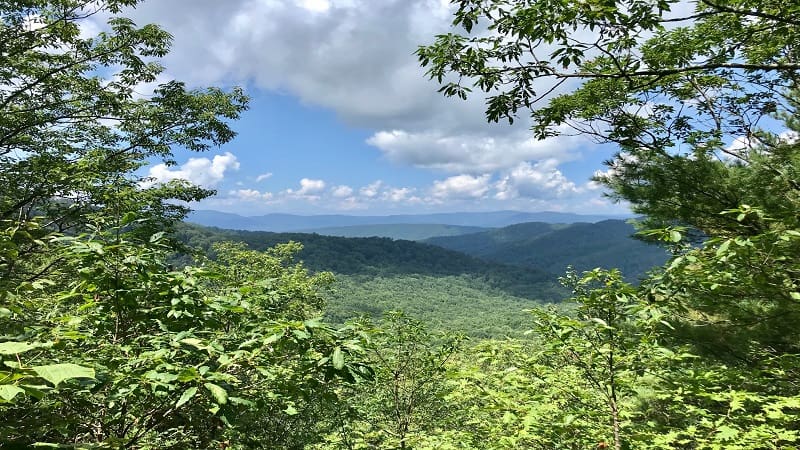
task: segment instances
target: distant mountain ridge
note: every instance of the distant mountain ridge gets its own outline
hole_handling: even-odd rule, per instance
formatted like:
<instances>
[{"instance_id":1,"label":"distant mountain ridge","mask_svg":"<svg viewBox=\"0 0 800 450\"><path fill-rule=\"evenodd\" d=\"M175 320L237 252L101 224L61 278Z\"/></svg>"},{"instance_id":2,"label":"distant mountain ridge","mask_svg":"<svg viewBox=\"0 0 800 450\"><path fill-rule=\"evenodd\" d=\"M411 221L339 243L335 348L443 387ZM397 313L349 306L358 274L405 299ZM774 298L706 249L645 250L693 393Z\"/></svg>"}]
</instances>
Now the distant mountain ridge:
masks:
<instances>
[{"instance_id":1,"label":"distant mountain ridge","mask_svg":"<svg viewBox=\"0 0 800 450\"><path fill-rule=\"evenodd\" d=\"M317 228L297 231L304 233L313 233L326 236L349 237L382 237L405 240L418 241L440 236L453 236L476 233L485 231L489 228L479 227L439 224L378 224L376 225L353 225L349 226Z\"/></svg>"},{"instance_id":2,"label":"distant mountain ridge","mask_svg":"<svg viewBox=\"0 0 800 450\"><path fill-rule=\"evenodd\" d=\"M632 237L635 231L633 225L621 220L607 220L596 223L550 224L546 223L526 223L465 235L432 237L424 242L471 255L488 261L562 274L568 265L579 271L589 270L597 267L610 268L619 268L626 277L633 281L655 266L663 265L669 257L668 252L661 247L643 242Z\"/></svg>"},{"instance_id":3,"label":"distant mountain ridge","mask_svg":"<svg viewBox=\"0 0 800 450\"><path fill-rule=\"evenodd\" d=\"M336 227L400 224L430 224L495 228L526 222L567 223L584 222L591 223L609 219L622 219L628 216L594 215L554 212L531 212L507 211L445 213L375 216L329 215L315 215L271 214L250 217L210 210L198 210L192 212L187 219L188 222L206 226L238 230L284 232Z\"/></svg>"}]
</instances>

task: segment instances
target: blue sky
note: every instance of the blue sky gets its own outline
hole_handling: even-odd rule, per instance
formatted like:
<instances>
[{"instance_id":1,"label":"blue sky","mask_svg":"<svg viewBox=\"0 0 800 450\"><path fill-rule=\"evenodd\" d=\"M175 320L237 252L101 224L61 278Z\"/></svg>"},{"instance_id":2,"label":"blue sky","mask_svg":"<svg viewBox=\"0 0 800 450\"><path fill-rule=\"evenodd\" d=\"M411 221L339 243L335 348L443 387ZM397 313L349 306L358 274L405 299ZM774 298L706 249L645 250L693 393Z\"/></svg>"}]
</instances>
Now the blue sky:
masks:
<instances>
[{"instance_id":1,"label":"blue sky","mask_svg":"<svg viewBox=\"0 0 800 450\"><path fill-rule=\"evenodd\" d=\"M176 151L178 166L151 165L144 173L159 181L182 177L218 191L218 195L193 207L253 215L275 212L374 214L515 209L526 211L558 210L585 213L627 213L627 206L611 204L589 178L613 152L612 147L602 147L575 135L534 142L524 119L513 125L485 123L482 97L465 101L442 98L435 83L427 80L413 53L418 45L430 42L435 34L449 31L452 9L446 0L149 0L127 14L140 24L156 22L174 35L173 51L162 62L166 69L160 80L180 79L192 86L243 86L252 99L249 110L233 126L239 134L233 142L205 154Z\"/></svg>"}]
</instances>

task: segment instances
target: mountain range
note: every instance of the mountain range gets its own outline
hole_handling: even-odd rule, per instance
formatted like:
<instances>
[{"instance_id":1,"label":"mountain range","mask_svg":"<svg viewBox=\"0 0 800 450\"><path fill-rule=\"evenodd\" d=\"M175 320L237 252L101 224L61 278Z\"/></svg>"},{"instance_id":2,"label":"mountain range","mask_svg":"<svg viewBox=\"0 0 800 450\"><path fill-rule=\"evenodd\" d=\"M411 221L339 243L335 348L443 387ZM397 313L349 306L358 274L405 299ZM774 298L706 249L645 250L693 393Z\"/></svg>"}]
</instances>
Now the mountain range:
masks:
<instances>
[{"instance_id":1,"label":"mountain range","mask_svg":"<svg viewBox=\"0 0 800 450\"><path fill-rule=\"evenodd\" d=\"M459 236L441 236L429 238L423 242L471 255L486 261L557 273L563 273L569 265L579 272L599 267L620 269L627 279L634 281L655 266L663 265L671 255L663 248L634 238L635 229L633 225L621 220L606 220L595 223L553 224L543 223L526 223Z\"/></svg>"},{"instance_id":2,"label":"mountain range","mask_svg":"<svg viewBox=\"0 0 800 450\"><path fill-rule=\"evenodd\" d=\"M272 214L251 217L211 210L199 210L191 212L186 222L207 226L237 230L284 232L293 231L311 232L323 228L373 225L428 224L493 228L528 222L561 223L569 223L584 222L591 223L609 219L623 219L631 216L587 215L557 212L526 212L514 211L468 212L424 214L375 216L335 215L312 215Z\"/></svg>"},{"instance_id":3,"label":"mountain range","mask_svg":"<svg viewBox=\"0 0 800 450\"><path fill-rule=\"evenodd\" d=\"M177 237L191 247L200 248L213 257L213 241L240 241L259 251L280 243L295 241L304 245L297 257L311 272L332 271L338 281L327 295L326 316L336 324L364 314L377 318L386 311L402 310L439 329L462 331L479 338L517 335L529 326L530 318L524 311L541 302L559 302L569 296L569 291L560 286L557 280L569 264L578 270L619 267L632 283L653 266L661 265L670 257L663 248L636 240L631 236L635 231L632 225L622 220L605 220L595 223L552 223L542 222L520 223L498 228L435 224L389 224L355 225L324 229L311 233L230 230L187 224L179 228ZM512 214L483 217L483 223L510 220ZM392 237L345 237L320 234L387 235ZM436 215L438 219L466 219L468 215ZM293 221L303 216L287 216Z\"/></svg>"}]
</instances>

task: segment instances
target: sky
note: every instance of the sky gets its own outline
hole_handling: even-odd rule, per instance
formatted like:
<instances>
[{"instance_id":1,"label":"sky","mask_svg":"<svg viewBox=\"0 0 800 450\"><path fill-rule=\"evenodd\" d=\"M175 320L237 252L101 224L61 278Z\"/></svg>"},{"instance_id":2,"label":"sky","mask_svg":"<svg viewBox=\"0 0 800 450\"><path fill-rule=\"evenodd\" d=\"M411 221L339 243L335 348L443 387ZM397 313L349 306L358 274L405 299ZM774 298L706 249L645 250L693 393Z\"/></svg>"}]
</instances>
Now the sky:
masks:
<instances>
[{"instance_id":1,"label":"sky","mask_svg":"<svg viewBox=\"0 0 800 450\"><path fill-rule=\"evenodd\" d=\"M176 149L177 166L151 165L142 173L158 181L183 178L219 192L216 196L192 206L196 209L211 209L247 215L274 213L321 214L325 213L378 214L511 210L627 214L627 205L610 203L590 179L615 150L579 136L564 136L536 142L524 117L513 125L486 123L483 99L479 95L466 101L441 96L436 81L429 81L413 53L419 45L431 43L435 35L450 31L453 9L447 0L147 0L124 14L140 25L157 22L174 36L172 52L160 62L167 68L158 81L182 80L192 87L241 85L251 98L249 110L233 126L239 135L226 145L201 154Z\"/></svg>"}]
</instances>

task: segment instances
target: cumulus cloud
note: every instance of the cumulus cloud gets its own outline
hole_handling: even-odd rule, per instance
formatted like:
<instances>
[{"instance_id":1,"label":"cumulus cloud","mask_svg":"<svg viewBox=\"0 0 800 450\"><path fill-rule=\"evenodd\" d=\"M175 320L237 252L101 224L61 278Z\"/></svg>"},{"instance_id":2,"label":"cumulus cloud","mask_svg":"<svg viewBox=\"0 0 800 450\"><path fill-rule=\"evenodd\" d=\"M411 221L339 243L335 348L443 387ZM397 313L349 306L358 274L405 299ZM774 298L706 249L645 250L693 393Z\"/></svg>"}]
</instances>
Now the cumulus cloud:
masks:
<instances>
[{"instance_id":1,"label":"cumulus cloud","mask_svg":"<svg viewBox=\"0 0 800 450\"><path fill-rule=\"evenodd\" d=\"M736 138L725 148L723 158L728 159L736 157L737 158L741 155L743 155L753 148L754 146L758 145L758 140L754 138L746 136L741 136Z\"/></svg>"},{"instance_id":2,"label":"cumulus cloud","mask_svg":"<svg viewBox=\"0 0 800 450\"><path fill-rule=\"evenodd\" d=\"M191 158L185 163L177 168L172 168L163 163L150 167L147 176L148 180L142 183L146 187L159 183L164 183L176 179L183 179L200 186L209 188L217 185L224 179L226 172L238 170L240 165L235 155L229 152L223 154L214 156L212 160L204 157L200 158Z\"/></svg>"},{"instance_id":3,"label":"cumulus cloud","mask_svg":"<svg viewBox=\"0 0 800 450\"><path fill-rule=\"evenodd\" d=\"M324 12L330 9L331 3L327 0L300 0L298 4L307 10L314 12Z\"/></svg>"},{"instance_id":4,"label":"cumulus cloud","mask_svg":"<svg viewBox=\"0 0 800 450\"><path fill-rule=\"evenodd\" d=\"M301 189L296 192L300 195L308 195L317 194L324 190L326 184L323 180L319 180L304 178L300 180Z\"/></svg>"},{"instance_id":5,"label":"cumulus cloud","mask_svg":"<svg viewBox=\"0 0 800 450\"><path fill-rule=\"evenodd\" d=\"M344 198L352 196L353 192L354 192L352 188L346 185L341 185L333 187L331 191L331 195L336 198Z\"/></svg>"},{"instance_id":6,"label":"cumulus cloud","mask_svg":"<svg viewBox=\"0 0 800 450\"><path fill-rule=\"evenodd\" d=\"M380 190L383 185L383 181L377 179L376 181L366 186L362 187L359 191L360 195L364 197L371 198L376 197L380 191Z\"/></svg>"},{"instance_id":7,"label":"cumulus cloud","mask_svg":"<svg viewBox=\"0 0 800 450\"><path fill-rule=\"evenodd\" d=\"M549 160L533 164L527 162L521 163L508 172L497 182L495 198L501 200L520 198L539 199L561 198L580 192L575 183L566 178L557 168L557 161Z\"/></svg>"},{"instance_id":8,"label":"cumulus cloud","mask_svg":"<svg viewBox=\"0 0 800 450\"><path fill-rule=\"evenodd\" d=\"M385 191L382 196L382 200L389 201L395 203L405 202L412 203L418 203L422 201L422 199L412 194L416 191L416 189L407 187L401 188L391 188Z\"/></svg>"},{"instance_id":9,"label":"cumulus cloud","mask_svg":"<svg viewBox=\"0 0 800 450\"><path fill-rule=\"evenodd\" d=\"M310 200L318 200L325 189L326 185L325 180L304 178L300 180L300 189L295 190L293 189L288 189L283 192L284 195L297 198L304 198Z\"/></svg>"},{"instance_id":10,"label":"cumulus cloud","mask_svg":"<svg viewBox=\"0 0 800 450\"><path fill-rule=\"evenodd\" d=\"M291 93L306 102L334 109L345 119L362 123L388 120L407 123L442 100L433 85L426 80L413 52L418 45L449 29L451 18L450 3L439 0L308 0L282 1L245 0L172 0L168 2L145 2L127 13L139 23L158 22L175 36L173 51L166 58L166 66L180 71L181 77L197 84L216 84L222 82L252 82L262 88Z\"/></svg>"},{"instance_id":11,"label":"cumulus cloud","mask_svg":"<svg viewBox=\"0 0 800 450\"><path fill-rule=\"evenodd\" d=\"M477 176L463 174L450 177L444 180L435 181L431 189L431 195L434 199L442 201L450 199L473 199L480 198L486 195L490 188L490 175L488 174Z\"/></svg>"},{"instance_id":12,"label":"cumulus cloud","mask_svg":"<svg viewBox=\"0 0 800 450\"><path fill-rule=\"evenodd\" d=\"M472 134L450 135L439 131L409 132L401 130L378 131L366 141L370 144L378 148L392 161L408 164L418 167L439 169L460 173L483 173L513 167L521 161L556 158L562 162L574 158L574 151L583 143L582 139L568 136L539 141L533 139L526 130L503 136L494 136L483 134Z\"/></svg>"},{"instance_id":13,"label":"cumulus cloud","mask_svg":"<svg viewBox=\"0 0 800 450\"><path fill-rule=\"evenodd\" d=\"M173 77L187 81L191 86L240 84L289 95L305 103L332 110L346 123L375 131L367 141L388 160L398 164L444 172L443 179L426 186L408 187L389 186L380 180L365 186L327 186L323 180L303 179L298 188L276 191L271 201L330 200L329 204L353 209L366 205L426 203L434 205L448 199L490 199L503 208L515 203L501 204L499 198L529 199L550 192L565 197L580 189L557 169L557 164L576 159L589 143L581 138L567 136L538 142L531 138L528 121L520 117L514 126L486 123L484 97L478 94L464 102L445 98L437 92L438 85L428 80L413 53L417 46L432 41L434 35L449 31L453 8L449 0L231 0L172 0L168 2L146 2L125 13L140 24L155 22L164 26L174 37L173 51L163 61ZM257 182L265 180L267 173L256 177ZM257 194L240 192L241 197Z\"/></svg>"},{"instance_id":14,"label":"cumulus cloud","mask_svg":"<svg viewBox=\"0 0 800 450\"><path fill-rule=\"evenodd\" d=\"M232 197L240 199L246 201L268 201L273 198L273 194L269 192L260 192L254 189L240 189L238 190L230 191L229 194Z\"/></svg>"},{"instance_id":15,"label":"cumulus cloud","mask_svg":"<svg viewBox=\"0 0 800 450\"><path fill-rule=\"evenodd\" d=\"M800 139L800 134L796 131L791 130L787 130L779 133L779 139L786 143L791 144L797 143Z\"/></svg>"}]
</instances>

